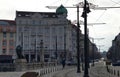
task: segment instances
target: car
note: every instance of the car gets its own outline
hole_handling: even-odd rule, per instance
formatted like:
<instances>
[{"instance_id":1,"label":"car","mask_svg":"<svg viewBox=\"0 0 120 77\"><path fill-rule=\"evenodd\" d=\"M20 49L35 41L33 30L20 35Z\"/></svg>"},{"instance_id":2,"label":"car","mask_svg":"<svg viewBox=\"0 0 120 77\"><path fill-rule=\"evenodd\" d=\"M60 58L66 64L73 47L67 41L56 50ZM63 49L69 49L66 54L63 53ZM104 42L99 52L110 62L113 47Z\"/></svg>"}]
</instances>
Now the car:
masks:
<instances>
[{"instance_id":1,"label":"car","mask_svg":"<svg viewBox=\"0 0 120 77\"><path fill-rule=\"evenodd\" d=\"M120 66L120 60L119 60L116 62L112 63L113 66Z\"/></svg>"},{"instance_id":2,"label":"car","mask_svg":"<svg viewBox=\"0 0 120 77\"><path fill-rule=\"evenodd\" d=\"M66 61L66 64L69 65L75 65L78 64L73 61Z\"/></svg>"}]
</instances>

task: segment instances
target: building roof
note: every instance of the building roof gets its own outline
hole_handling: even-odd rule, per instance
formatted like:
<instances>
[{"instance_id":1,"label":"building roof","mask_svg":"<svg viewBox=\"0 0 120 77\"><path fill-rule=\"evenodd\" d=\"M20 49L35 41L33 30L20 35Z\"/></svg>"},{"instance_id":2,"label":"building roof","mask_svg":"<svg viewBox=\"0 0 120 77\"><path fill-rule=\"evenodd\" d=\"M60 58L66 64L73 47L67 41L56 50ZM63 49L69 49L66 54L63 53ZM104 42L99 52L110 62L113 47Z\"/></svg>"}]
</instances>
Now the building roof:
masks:
<instances>
[{"instance_id":1,"label":"building roof","mask_svg":"<svg viewBox=\"0 0 120 77\"><path fill-rule=\"evenodd\" d=\"M16 25L15 21L13 20L0 20L0 25Z\"/></svg>"},{"instance_id":2,"label":"building roof","mask_svg":"<svg viewBox=\"0 0 120 77\"><path fill-rule=\"evenodd\" d=\"M44 18L57 18L57 14L54 12L36 12L24 11L16 11L16 17L30 17L36 14L38 14L42 16Z\"/></svg>"}]
</instances>

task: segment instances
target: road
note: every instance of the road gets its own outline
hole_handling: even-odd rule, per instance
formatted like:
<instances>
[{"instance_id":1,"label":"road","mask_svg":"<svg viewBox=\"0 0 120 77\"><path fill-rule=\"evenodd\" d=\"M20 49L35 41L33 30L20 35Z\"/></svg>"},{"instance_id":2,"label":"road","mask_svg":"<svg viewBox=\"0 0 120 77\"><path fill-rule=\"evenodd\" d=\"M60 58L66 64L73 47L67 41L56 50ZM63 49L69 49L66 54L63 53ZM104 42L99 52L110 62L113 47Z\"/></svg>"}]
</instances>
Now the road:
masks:
<instances>
[{"instance_id":1,"label":"road","mask_svg":"<svg viewBox=\"0 0 120 77\"><path fill-rule=\"evenodd\" d=\"M109 77L109 73L107 72L106 67L104 63L105 62L99 62L97 63L96 63L94 67L90 67L89 70L89 76L92 77ZM59 71L55 73L51 76L49 77L83 77L84 73L84 71L81 71L81 73L76 73L77 69L75 68L71 68L73 69L68 69Z\"/></svg>"}]
</instances>

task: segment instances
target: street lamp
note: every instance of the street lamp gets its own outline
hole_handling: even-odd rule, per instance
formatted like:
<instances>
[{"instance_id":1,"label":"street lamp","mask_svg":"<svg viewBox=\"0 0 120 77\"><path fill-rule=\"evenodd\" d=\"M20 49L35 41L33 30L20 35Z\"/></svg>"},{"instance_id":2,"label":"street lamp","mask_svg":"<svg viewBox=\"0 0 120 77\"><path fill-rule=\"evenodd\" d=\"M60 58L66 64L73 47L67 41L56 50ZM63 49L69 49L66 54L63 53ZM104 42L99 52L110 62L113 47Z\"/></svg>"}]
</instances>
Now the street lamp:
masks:
<instances>
[{"instance_id":1,"label":"street lamp","mask_svg":"<svg viewBox=\"0 0 120 77\"><path fill-rule=\"evenodd\" d=\"M57 42L57 34L55 37L55 44L56 46L55 51L56 63L58 60L58 53Z\"/></svg>"},{"instance_id":2,"label":"street lamp","mask_svg":"<svg viewBox=\"0 0 120 77\"><path fill-rule=\"evenodd\" d=\"M79 46L80 48L79 41L80 37L79 36L80 32L79 34L80 30L79 27L80 29L79 20L79 5L77 5L77 73L78 73L82 72L80 70L80 51Z\"/></svg>"},{"instance_id":3,"label":"street lamp","mask_svg":"<svg viewBox=\"0 0 120 77\"><path fill-rule=\"evenodd\" d=\"M34 46L35 50L34 48L35 52L35 60L37 63L38 59L38 53L36 47L36 42L37 42L35 38L35 46L34 44L35 48Z\"/></svg>"},{"instance_id":4,"label":"street lamp","mask_svg":"<svg viewBox=\"0 0 120 77\"><path fill-rule=\"evenodd\" d=\"M87 28L87 13L91 12L90 11L88 2L85 0L84 1L84 5L82 17L84 18L84 52L85 64L84 77L89 77L88 72L88 36L87 31L88 33Z\"/></svg>"}]
</instances>

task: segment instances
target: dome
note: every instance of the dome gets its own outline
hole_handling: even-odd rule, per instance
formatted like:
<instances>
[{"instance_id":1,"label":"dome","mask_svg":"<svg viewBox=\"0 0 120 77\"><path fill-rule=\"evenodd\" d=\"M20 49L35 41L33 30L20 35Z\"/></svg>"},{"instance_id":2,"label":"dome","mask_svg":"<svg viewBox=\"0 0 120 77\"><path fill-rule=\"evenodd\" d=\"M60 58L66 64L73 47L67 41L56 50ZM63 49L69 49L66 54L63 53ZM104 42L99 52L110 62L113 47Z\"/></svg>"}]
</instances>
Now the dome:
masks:
<instances>
[{"instance_id":1,"label":"dome","mask_svg":"<svg viewBox=\"0 0 120 77\"><path fill-rule=\"evenodd\" d=\"M66 8L62 5L56 9L56 13L59 14L65 14L63 13L67 14L68 12Z\"/></svg>"}]
</instances>

